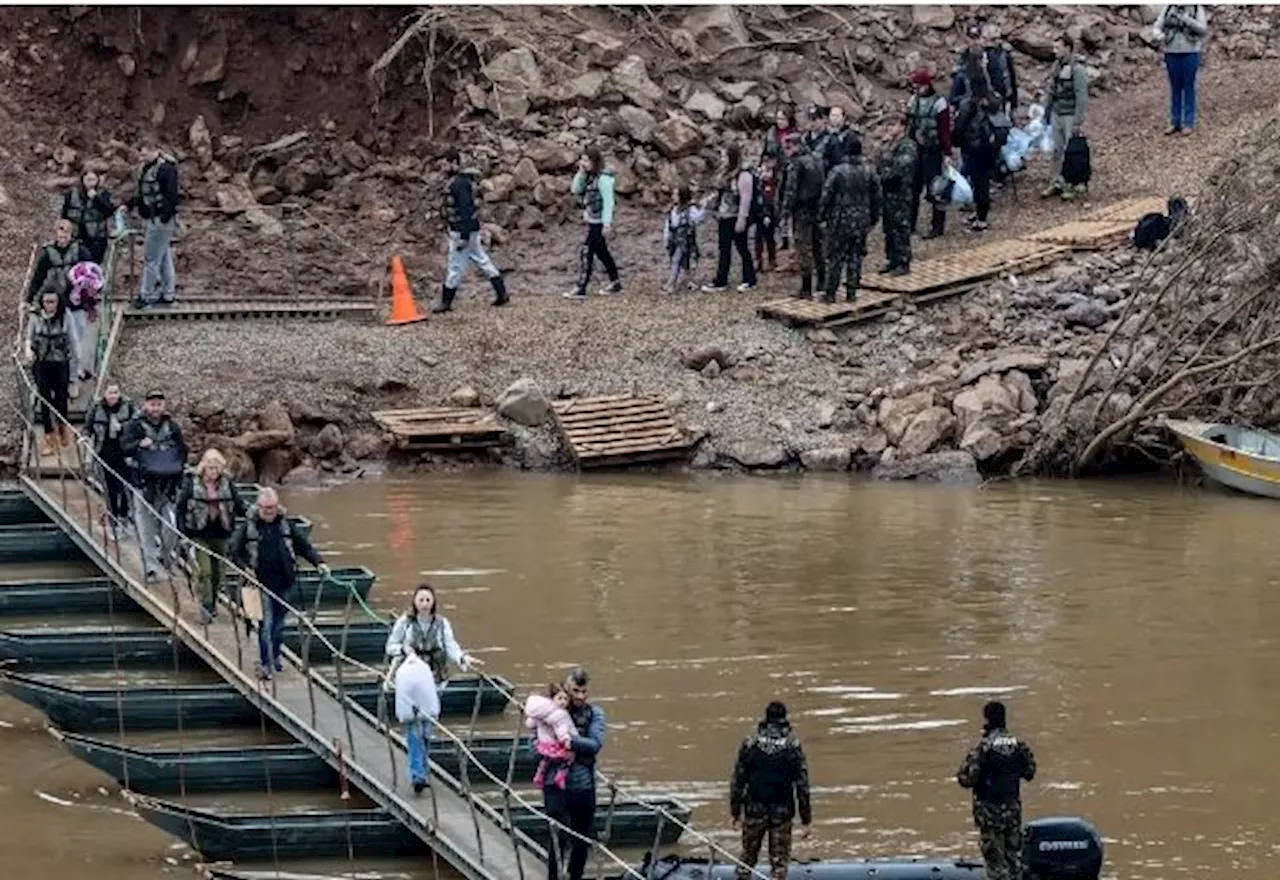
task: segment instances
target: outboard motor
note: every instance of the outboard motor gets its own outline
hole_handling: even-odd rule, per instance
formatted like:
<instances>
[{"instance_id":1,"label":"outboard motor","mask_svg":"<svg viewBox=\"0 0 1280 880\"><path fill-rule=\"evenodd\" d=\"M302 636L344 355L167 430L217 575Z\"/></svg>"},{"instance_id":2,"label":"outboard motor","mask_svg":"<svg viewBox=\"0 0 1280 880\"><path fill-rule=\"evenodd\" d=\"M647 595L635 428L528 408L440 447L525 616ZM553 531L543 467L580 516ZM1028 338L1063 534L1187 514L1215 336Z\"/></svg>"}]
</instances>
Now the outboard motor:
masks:
<instances>
[{"instance_id":1,"label":"outboard motor","mask_svg":"<svg viewBox=\"0 0 1280 880\"><path fill-rule=\"evenodd\" d=\"M1099 833L1093 825L1078 817L1050 817L1030 821L1025 827L1023 858L1028 880L1097 880L1101 873L1103 858L1103 844Z\"/></svg>"}]
</instances>

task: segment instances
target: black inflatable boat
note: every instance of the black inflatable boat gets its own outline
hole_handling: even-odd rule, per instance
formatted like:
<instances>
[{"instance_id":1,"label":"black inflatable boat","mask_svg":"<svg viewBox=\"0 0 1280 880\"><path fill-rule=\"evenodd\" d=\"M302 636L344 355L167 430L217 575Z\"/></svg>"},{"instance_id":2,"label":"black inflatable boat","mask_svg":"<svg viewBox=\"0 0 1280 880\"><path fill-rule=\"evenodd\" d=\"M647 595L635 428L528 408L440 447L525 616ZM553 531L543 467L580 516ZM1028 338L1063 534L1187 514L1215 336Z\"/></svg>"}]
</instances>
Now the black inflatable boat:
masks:
<instances>
[{"instance_id":1,"label":"black inflatable boat","mask_svg":"<svg viewBox=\"0 0 1280 880\"><path fill-rule=\"evenodd\" d=\"M1074 817L1054 817L1035 820L1026 825L1023 858L1026 880L1099 880L1103 861L1102 840L1096 828L1085 820ZM851 861L792 862L787 875L788 880L985 880L982 862L969 861ZM704 859L690 859L671 856L654 861L648 856L641 870L647 880L735 880L735 866L712 863ZM755 877L770 878L769 865L759 865Z\"/></svg>"}]
</instances>

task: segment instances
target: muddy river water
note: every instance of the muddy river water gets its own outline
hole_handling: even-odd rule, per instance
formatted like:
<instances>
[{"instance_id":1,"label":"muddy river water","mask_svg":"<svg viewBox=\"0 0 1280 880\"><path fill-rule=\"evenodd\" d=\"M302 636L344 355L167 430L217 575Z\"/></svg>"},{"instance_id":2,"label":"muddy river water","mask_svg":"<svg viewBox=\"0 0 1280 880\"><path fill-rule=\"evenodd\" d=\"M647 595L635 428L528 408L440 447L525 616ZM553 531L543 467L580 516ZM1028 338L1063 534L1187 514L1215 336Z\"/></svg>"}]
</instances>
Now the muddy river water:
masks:
<instances>
[{"instance_id":1,"label":"muddy river water","mask_svg":"<svg viewBox=\"0 0 1280 880\"><path fill-rule=\"evenodd\" d=\"M388 612L401 605L417 579L433 580L463 645L524 688L547 680L575 662L587 665L611 725L602 768L646 792L675 794L695 806L695 824L729 841L725 783L737 744L773 697L786 701L808 753L814 792L815 834L797 856L978 855L965 793L954 782L955 767L977 730L981 703L993 695L1008 701L1012 725L1036 750L1041 773L1025 790L1026 814L1081 814L1099 825L1107 842L1107 875L1119 879L1259 876L1280 853L1274 803L1280 787L1280 647L1276 549L1280 504L1156 483L1004 484L976 490L802 479L571 478L504 474L359 483L322 493L286 493L291 509L314 519L317 544L335 563L368 565L380 575L370 602ZM130 815L107 778L69 756L43 731L42 715L0 696L0 877L117 880L191 875L186 847ZM432 876L400 861L383 867L382 876Z\"/></svg>"}]
</instances>

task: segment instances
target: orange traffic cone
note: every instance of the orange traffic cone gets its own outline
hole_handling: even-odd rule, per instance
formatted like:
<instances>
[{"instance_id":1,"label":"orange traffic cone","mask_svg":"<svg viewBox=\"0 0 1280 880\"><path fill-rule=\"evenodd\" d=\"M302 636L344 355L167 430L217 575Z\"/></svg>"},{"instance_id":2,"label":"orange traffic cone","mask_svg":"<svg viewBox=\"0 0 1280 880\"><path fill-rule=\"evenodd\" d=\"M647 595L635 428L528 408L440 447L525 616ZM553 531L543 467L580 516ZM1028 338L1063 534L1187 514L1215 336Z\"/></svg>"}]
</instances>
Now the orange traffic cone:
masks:
<instances>
[{"instance_id":1,"label":"orange traffic cone","mask_svg":"<svg viewBox=\"0 0 1280 880\"><path fill-rule=\"evenodd\" d=\"M418 309L400 256L391 257L392 297L391 314L385 325L401 325L426 320L427 316Z\"/></svg>"}]
</instances>

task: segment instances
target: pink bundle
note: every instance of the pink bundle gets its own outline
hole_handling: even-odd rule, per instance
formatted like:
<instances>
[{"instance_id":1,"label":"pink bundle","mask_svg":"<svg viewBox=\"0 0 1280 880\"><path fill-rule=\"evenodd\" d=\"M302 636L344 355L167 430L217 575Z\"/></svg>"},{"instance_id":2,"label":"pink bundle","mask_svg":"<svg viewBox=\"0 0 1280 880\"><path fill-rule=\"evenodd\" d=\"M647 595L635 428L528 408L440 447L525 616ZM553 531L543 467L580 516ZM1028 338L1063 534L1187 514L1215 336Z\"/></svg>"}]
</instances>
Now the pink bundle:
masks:
<instances>
[{"instance_id":1,"label":"pink bundle","mask_svg":"<svg viewBox=\"0 0 1280 880\"><path fill-rule=\"evenodd\" d=\"M67 272L70 285L69 301L72 305L84 307L90 320L96 319L96 309L98 302L98 293L103 289L105 282L103 271L97 263L85 261L76 264Z\"/></svg>"}]
</instances>

